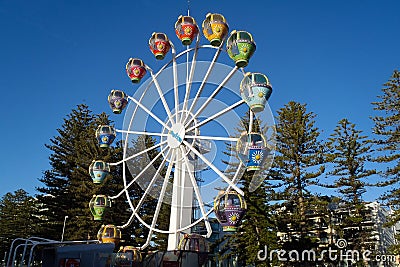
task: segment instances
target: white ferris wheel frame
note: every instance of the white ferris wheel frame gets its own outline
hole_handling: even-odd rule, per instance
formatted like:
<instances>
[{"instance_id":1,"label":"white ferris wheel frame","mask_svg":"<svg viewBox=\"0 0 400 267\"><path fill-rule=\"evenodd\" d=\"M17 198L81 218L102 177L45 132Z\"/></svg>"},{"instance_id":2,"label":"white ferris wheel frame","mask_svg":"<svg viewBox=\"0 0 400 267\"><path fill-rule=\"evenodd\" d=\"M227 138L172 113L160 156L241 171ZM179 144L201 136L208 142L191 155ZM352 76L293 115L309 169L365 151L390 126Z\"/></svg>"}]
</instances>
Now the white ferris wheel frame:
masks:
<instances>
[{"instance_id":1,"label":"white ferris wheel frame","mask_svg":"<svg viewBox=\"0 0 400 267\"><path fill-rule=\"evenodd\" d=\"M111 167L122 164L122 174L124 189L109 199L115 199L125 194L132 213L128 221L118 228L127 228L135 218L149 230L146 242L139 249L144 249L149 245L153 236L153 232L169 234L168 243L168 250L176 250L179 240L179 234L184 231L189 232L192 227L203 221L207 230L206 237L210 237L212 232L211 226L208 217L215 210L206 211L199 188L193 173L193 167L189 162L186 156L187 152L183 147L184 146L198 157L206 164L224 181L228 184L227 190L234 190L241 195L245 194L237 185L243 164L240 162L237 170L231 180L191 144L184 139L195 139L237 142L239 138L195 135L187 135L186 133L195 130L213 120L245 103L244 99L240 100L223 109L206 119L192 126L193 122L202 112L224 86L239 69L236 65L190 119L179 112L184 111L188 114L192 114L196 104L221 52L224 42L218 47L207 45L199 45L200 37L198 34L195 47L191 48L187 46L185 50L177 54L173 43L169 40L172 50L172 59L167 63L155 74L149 66L145 65L151 76L151 80L138 100L128 95L129 100L136 104L135 108L130 118L129 129L139 108L145 112L161 125L168 130L169 134L143 131L116 130L116 132L126 134L123 151L123 160L115 163L110 163ZM178 146L171 148L168 139L133 155L127 155L128 134L155 136L167 138L171 134L172 128L145 106L141 102L149 89L154 84L169 120L183 127L184 133ZM145 222L138 213L158 175L169 158L169 162L157 203L151 225ZM198 53L201 48L211 48L216 50L208 69L190 106L189 100ZM135 208L132 202L128 190L146 171L146 170L163 155L162 162L151 179L149 184ZM174 176L170 222L169 230L158 229L156 225L171 172L175 163L175 167ZM128 184L126 177L126 162L154 149L160 149L157 156L152 159ZM172 114L157 78L172 62L175 114ZM180 103L179 99L178 82L177 59L186 53L186 87L184 101ZM188 208L192 206L194 192L201 212L201 217L192 222L192 210ZM249 134L251 131L253 113L250 109ZM193 55L189 71L189 54L193 50ZM184 159L173 163L179 156ZM190 186L193 190L184 190ZM181 111L179 104L183 104Z\"/></svg>"}]
</instances>

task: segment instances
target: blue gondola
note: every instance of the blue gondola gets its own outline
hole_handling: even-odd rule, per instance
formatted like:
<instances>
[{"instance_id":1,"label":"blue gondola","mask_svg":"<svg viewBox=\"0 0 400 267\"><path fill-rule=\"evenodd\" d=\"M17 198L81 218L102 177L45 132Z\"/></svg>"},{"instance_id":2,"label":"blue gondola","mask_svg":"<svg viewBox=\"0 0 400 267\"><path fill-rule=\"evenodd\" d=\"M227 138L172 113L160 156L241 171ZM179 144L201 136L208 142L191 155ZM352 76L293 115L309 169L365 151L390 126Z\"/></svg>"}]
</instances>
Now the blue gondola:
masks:
<instances>
[{"instance_id":1,"label":"blue gondola","mask_svg":"<svg viewBox=\"0 0 400 267\"><path fill-rule=\"evenodd\" d=\"M116 132L114 128L114 127L107 125L99 125L96 131L96 137L99 143L100 147L105 148L109 147L112 143L116 137Z\"/></svg>"},{"instance_id":2,"label":"blue gondola","mask_svg":"<svg viewBox=\"0 0 400 267\"><path fill-rule=\"evenodd\" d=\"M246 132L242 134L237 143L237 151L238 157L247 169L249 171L255 171L260 170L262 166L265 161L267 155L266 142L264 136L259 133L251 132L253 133L246 133Z\"/></svg>"},{"instance_id":3,"label":"blue gondola","mask_svg":"<svg viewBox=\"0 0 400 267\"><path fill-rule=\"evenodd\" d=\"M110 174L110 168L109 164L101 160L93 160L89 167L89 173L93 180L93 183L97 184L101 184Z\"/></svg>"},{"instance_id":4,"label":"blue gondola","mask_svg":"<svg viewBox=\"0 0 400 267\"><path fill-rule=\"evenodd\" d=\"M240 84L240 93L243 99L249 106L252 111L256 113L263 111L268 100L272 92L272 86L270 85L268 77L266 75L259 73L246 73Z\"/></svg>"}]
</instances>

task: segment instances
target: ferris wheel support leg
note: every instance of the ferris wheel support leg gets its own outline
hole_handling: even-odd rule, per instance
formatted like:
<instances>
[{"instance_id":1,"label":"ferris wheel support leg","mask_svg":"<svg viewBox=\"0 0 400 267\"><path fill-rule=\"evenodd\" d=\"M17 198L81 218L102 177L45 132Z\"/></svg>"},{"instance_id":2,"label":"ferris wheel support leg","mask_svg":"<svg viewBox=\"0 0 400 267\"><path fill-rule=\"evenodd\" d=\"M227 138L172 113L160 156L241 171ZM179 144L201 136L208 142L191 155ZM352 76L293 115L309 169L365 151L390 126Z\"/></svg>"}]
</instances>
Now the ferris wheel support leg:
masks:
<instances>
[{"instance_id":1,"label":"ferris wheel support leg","mask_svg":"<svg viewBox=\"0 0 400 267\"><path fill-rule=\"evenodd\" d=\"M189 166L190 169L184 164L182 158L184 155L177 149L175 152L177 156L176 158L177 162L175 166L171 207L170 224L169 228L170 232L168 240L168 250L174 250L178 248L180 234L177 230L187 225L191 225L192 214L193 189L189 174L188 172L193 171L192 166ZM187 231L187 233L190 233L190 227Z\"/></svg>"}]
</instances>

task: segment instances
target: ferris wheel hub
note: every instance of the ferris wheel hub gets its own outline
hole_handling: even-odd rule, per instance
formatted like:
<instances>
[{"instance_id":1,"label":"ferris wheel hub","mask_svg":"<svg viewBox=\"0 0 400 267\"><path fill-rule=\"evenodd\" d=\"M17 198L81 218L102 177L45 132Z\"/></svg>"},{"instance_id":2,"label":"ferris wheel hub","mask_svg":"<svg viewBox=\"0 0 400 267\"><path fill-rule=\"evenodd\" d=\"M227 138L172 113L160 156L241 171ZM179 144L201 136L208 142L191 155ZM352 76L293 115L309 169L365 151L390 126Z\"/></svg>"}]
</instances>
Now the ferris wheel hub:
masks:
<instances>
[{"instance_id":1,"label":"ferris wheel hub","mask_svg":"<svg viewBox=\"0 0 400 267\"><path fill-rule=\"evenodd\" d=\"M169 147L174 149L179 147L183 142L186 130L185 131L185 126L181 123L176 123L172 125L171 129L168 133L167 142Z\"/></svg>"}]
</instances>

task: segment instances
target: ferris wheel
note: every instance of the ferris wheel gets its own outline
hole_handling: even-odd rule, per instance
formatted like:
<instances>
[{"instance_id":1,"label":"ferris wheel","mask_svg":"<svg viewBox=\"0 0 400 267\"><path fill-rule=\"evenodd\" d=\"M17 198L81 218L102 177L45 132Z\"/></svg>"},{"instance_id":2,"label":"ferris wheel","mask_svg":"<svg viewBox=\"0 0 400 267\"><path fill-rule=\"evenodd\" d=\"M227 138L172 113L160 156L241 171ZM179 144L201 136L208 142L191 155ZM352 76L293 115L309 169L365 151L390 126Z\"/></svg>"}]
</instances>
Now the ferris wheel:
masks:
<instances>
[{"instance_id":1,"label":"ferris wheel","mask_svg":"<svg viewBox=\"0 0 400 267\"><path fill-rule=\"evenodd\" d=\"M141 250L149 245L155 232L169 234L168 249L173 251L178 246L180 233L191 233L191 229L200 223L205 226L206 238L212 233L209 217L213 212L226 230L234 230L241 219L245 210L242 197L244 193L238 183L245 171L251 171L254 176L250 184L253 191L262 182L264 171L268 169L274 157L274 120L267 101L273 89L266 75L256 72L248 72L244 70L255 50L255 45L252 35L245 31L232 31L228 38L228 24L221 14L208 14L202 24L202 31L209 44L201 44L201 34L195 20L192 16L180 16L175 24L175 32L181 43L182 51L178 52L170 38L164 33L153 33L149 41L150 49L156 59L167 61L157 72L138 58L130 58L126 66L126 71L134 86L132 96L121 90L112 90L108 98L110 106L115 114L120 114L126 108L122 130L106 125L100 125L96 133L101 147L108 147L118 133L122 134L123 148L123 158L120 162L110 163L94 160L89 170L95 183L102 183L113 166L122 165L122 178L124 189L115 196L94 196L90 205L93 214L97 214L99 219L111 200L125 196L132 213L127 223L115 227L122 230L136 220L149 229L146 243L142 245ZM161 229L157 226L163 204L170 207L169 229ZM141 211L152 198L157 200L151 220L142 218ZM129 190L135 183L144 190L139 200L133 201ZM231 65L222 64L218 61L230 60ZM144 80L146 73L150 77Z\"/></svg>"}]
</instances>

